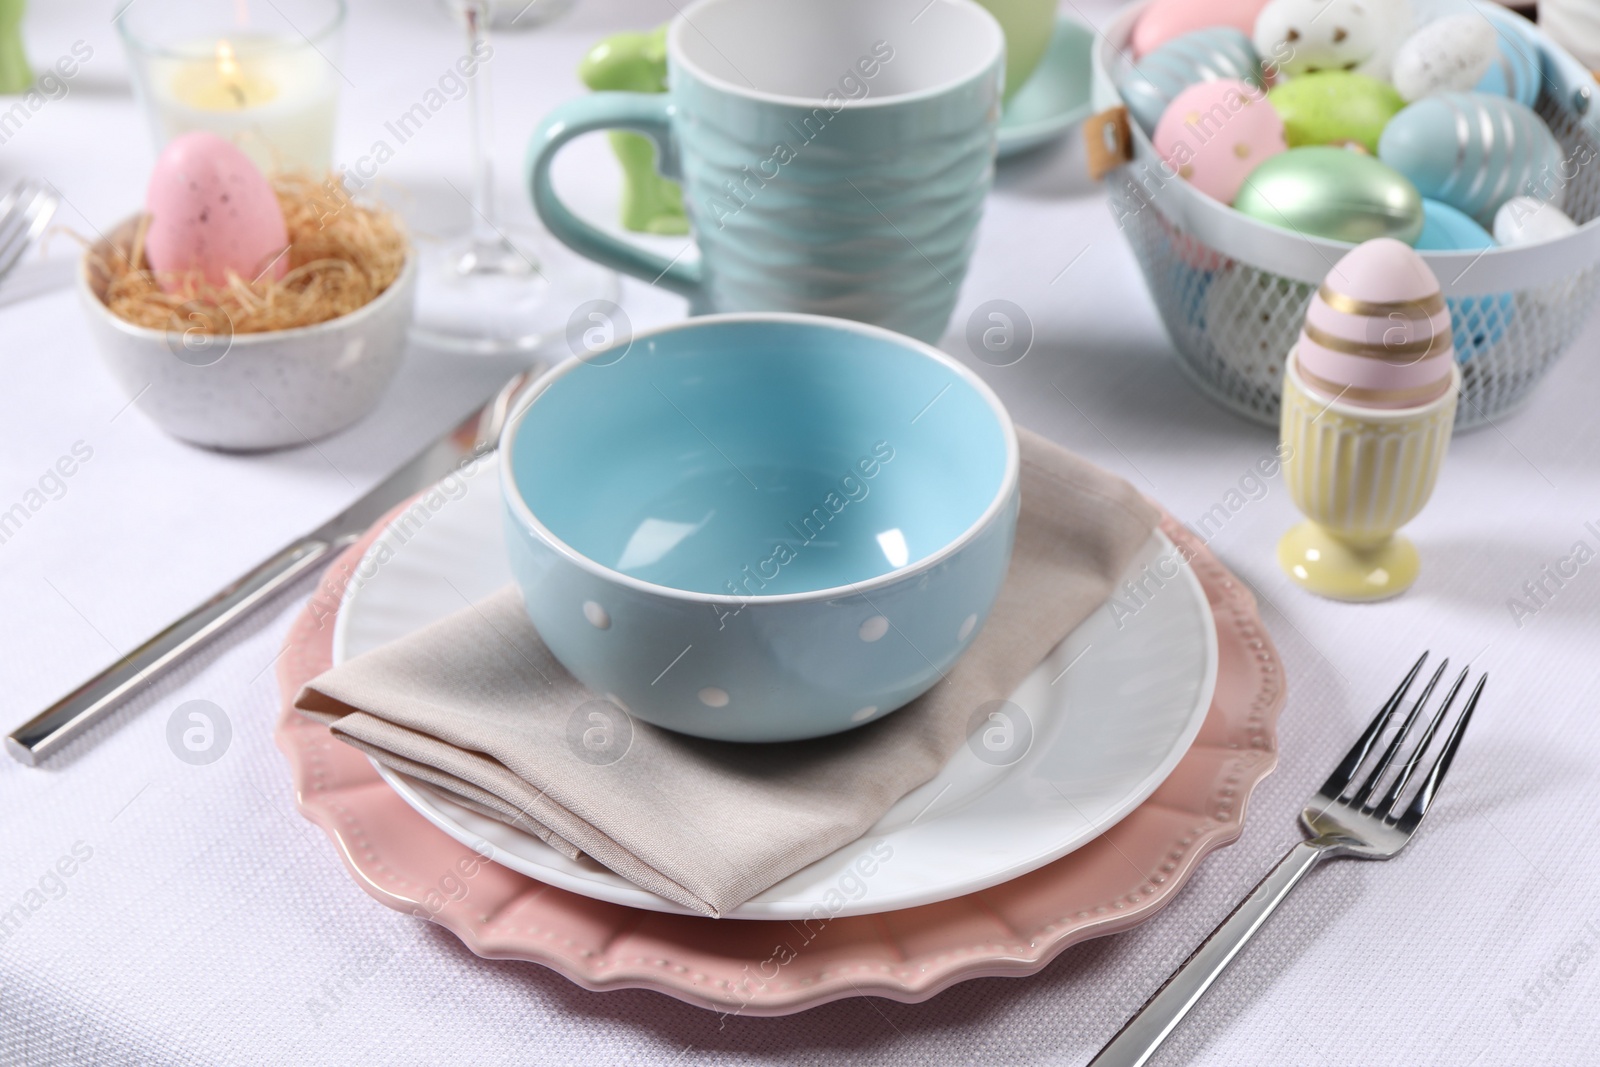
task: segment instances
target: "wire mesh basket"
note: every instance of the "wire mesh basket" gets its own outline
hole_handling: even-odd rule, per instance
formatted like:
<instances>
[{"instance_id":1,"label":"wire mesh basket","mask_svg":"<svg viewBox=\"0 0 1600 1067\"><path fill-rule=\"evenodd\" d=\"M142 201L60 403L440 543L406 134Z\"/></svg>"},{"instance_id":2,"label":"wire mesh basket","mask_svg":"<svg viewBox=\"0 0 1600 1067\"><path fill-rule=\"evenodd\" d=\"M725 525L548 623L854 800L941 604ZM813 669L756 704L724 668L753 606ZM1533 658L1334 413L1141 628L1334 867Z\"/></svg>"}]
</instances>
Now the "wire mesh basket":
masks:
<instances>
[{"instance_id":1,"label":"wire mesh basket","mask_svg":"<svg viewBox=\"0 0 1600 1067\"><path fill-rule=\"evenodd\" d=\"M1106 176L1112 210L1131 246L1185 372L1208 397L1256 422L1277 426L1284 360L1296 340L1314 289L1351 245L1302 235L1264 224L1204 195L1183 180L1169 177L1145 133L1132 123L1132 160ZM1456 424L1458 430L1486 424L1518 408L1580 333L1600 288L1600 115L1593 78L1577 62L1529 25L1542 50L1542 88L1536 109L1563 148L1564 211L1581 226L1575 233L1545 243L1477 252L1420 252L1439 280L1451 312L1455 346L1463 383ZM1113 85L1130 63L1125 46L1143 3L1122 11L1094 50L1096 105L1103 109L1122 102ZM1444 1L1417 6L1422 20L1468 6Z\"/></svg>"}]
</instances>

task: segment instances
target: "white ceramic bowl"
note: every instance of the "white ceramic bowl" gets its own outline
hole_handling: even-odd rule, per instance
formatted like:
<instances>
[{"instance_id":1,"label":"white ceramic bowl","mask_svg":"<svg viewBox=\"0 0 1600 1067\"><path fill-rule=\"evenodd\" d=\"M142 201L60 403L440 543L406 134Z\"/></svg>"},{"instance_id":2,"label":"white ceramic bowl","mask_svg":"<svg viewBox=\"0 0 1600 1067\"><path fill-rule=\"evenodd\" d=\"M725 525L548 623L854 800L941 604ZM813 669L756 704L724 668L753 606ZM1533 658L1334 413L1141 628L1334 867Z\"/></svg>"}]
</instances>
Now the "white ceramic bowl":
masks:
<instances>
[{"instance_id":1,"label":"white ceramic bowl","mask_svg":"<svg viewBox=\"0 0 1600 1067\"><path fill-rule=\"evenodd\" d=\"M189 318L195 329L161 331L133 325L113 314L103 302L104 282L93 277L87 255L79 269L78 291L101 357L129 399L165 432L195 445L224 450L253 451L300 445L349 427L373 409L395 372L403 355L414 302L417 258L412 254L396 280L375 300L347 315L308 327L230 336L201 330L199 314Z\"/></svg>"}]
</instances>

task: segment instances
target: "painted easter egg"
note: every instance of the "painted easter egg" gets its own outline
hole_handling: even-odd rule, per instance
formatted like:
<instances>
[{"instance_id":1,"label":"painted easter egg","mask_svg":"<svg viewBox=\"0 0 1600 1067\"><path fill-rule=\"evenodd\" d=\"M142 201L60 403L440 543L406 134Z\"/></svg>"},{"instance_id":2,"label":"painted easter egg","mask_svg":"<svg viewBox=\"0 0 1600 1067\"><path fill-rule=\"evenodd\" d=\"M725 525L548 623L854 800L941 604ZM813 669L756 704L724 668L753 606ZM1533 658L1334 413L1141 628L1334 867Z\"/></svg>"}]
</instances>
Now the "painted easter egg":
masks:
<instances>
[{"instance_id":1,"label":"painted easter egg","mask_svg":"<svg viewBox=\"0 0 1600 1067\"><path fill-rule=\"evenodd\" d=\"M244 152L230 142L209 132L190 132L171 140L158 157L147 188L146 209L150 218L145 244L147 258L163 289L170 292L182 287L184 275L197 270L211 286L226 286L230 272L248 281L261 277L280 278L288 271L288 239L283 215L273 189Z\"/></svg>"},{"instance_id":2,"label":"painted easter egg","mask_svg":"<svg viewBox=\"0 0 1600 1067\"><path fill-rule=\"evenodd\" d=\"M1520 245L1540 243L1568 235L1578 228L1576 223L1557 207L1535 197L1519 196L1506 201L1497 211L1493 220L1494 239L1504 245Z\"/></svg>"},{"instance_id":3,"label":"painted easter egg","mask_svg":"<svg viewBox=\"0 0 1600 1067\"><path fill-rule=\"evenodd\" d=\"M1387 125L1379 142L1379 157L1414 183L1422 195L1448 203L1487 225L1498 208L1514 195L1541 194L1559 206L1563 190L1556 177L1562 156L1558 143L1538 115L1513 100L1480 92L1434 94L1408 106Z\"/></svg>"},{"instance_id":4,"label":"painted easter egg","mask_svg":"<svg viewBox=\"0 0 1600 1067\"><path fill-rule=\"evenodd\" d=\"M1388 79L1395 48L1410 33L1413 23L1409 5L1395 0L1272 0L1261 11L1251 35L1266 70L1296 75L1328 70L1354 71L1383 80Z\"/></svg>"},{"instance_id":5,"label":"painted easter egg","mask_svg":"<svg viewBox=\"0 0 1600 1067\"><path fill-rule=\"evenodd\" d=\"M1494 247L1497 240L1471 217L1444 202L1423 198L1424 222L1422 232L1413 245L1418 251L1475 251Z\"/></svg>"},{"instance_id":6,"label":"painted easter egg","mask_svg":"<svg viewBox=\"0 0 1600 1067\"><path fill-rule=\"evenodd\" d=\"M1295 77L1273 88L1269 95L1270 102L1284 121L1289 146L1359 144L1370 153L1376 153L1378 140L1389 120L1403 109L1405 102L1393 86L1362 74L1340 71L1324 71Z\"/></svg>"},{"instance_id":7,"label":"painted easter egg","mask_svg":"<svg viewBox=\"0 0 1600 1067\"><path fill-rule=\"evenodd\" d=\"M1479 85L1493 63L1501 58L1498 36L1494 24L1475 12L1447 16L1424 24L1401 44L1394 57L1392 68L1392 84L1406 102L1412 102L1434 93L1470 90Z\"/></svg>"},{"instance_id":8,"label":"painted easter egg","mask_svg":"<svg viewBox=\"0 0 1600 1067\"><path fill-rule=\"evenodd\" d=\"M1327 398L1362 407L1403 408L1430 403L1450 389L1455 358L1451 316L1437 280L1422 258L1410 247L1394 239L1382 238L1361 243L1338 262L1311 300L1295 350L1298 369L1306 386Z\"/></svg>"},{"instance_id":9,"label":"painted easter egg","mask_svg":"<svg viewBox=\"0 0 1600 1067\"><path fill-rule=\"evenodd\" d=\"M1515 312L1514 298L1508 293L1450 299L1457 363L1465 364L1502 340ZM1473 219L1447 204L1424 198L1424 229L1414 246L1418 251L1479 251L1496 246L1496 239Z\"/></svg>"},{"instance_id":10,"label":"painted easter egg","mask_svg":"<svg viewBox=\"0 0 1600 1067\"><path fill-rule=\"evenodd\" d=\"M1537 198L1524 196L1510 199L1496 212L1493 224L1494 238L1504 245L1512 246L1537 244L1565 237L1578 229L1578 224L1558 208ZM1560 307L1572 299L1577 290L1578 278L1569 277L1562 281L1532 290L1527 296L1537 305L1547 309Z\"/></svg>"},{"instance_id":11,"label":"painted easter egg","mask_svg":"<svg viewBox=\"0 0 1600 1067\"><path fill-rule=\"evenodd\" d=\"M1182 90L1169 106L1158 123L1152 142L1169 169L1208 195L1224 203L1232 203L1247 175L1264 161L1286 150L1283 122L1259 88L1240 81L1209 81Z\"/></svg>"},{"instance_id":12,"label":"painted easter egg","mask_svg":"<svg viewBox=\"0 0 1600 1067\"><path fill-rule=\"evenodd\" d=\"M1524 19L1506 11L1491 11L1486 8L1480 17L1491 22L1497 36L1497 54L1486 72L1474 88L1478 91L1509 98L1531 108L1536 104L1544 75L1542 50L1531 25Z\"/></svg>"},{"instance_id":13,"label":"painted easter egg","mask_svg":"<svg viewBox=\"0 0 1600 1067\"><path fill-rule=\"evenodd\" d=\"M1141 59L1119 79L1118 89L1130 112L1147 134L1152 134L1160 118L1172 100L1187 87L1207 81L1232 80L1258 85L1262 83L1259 61L1247 35L1231 27L1214 27L1192 32L1167 42Z\"/></svg>"},{"instance_id":14,"label":"painted easter egg","mask_svg":"<svg viewBox=\"0 0 1600 1067\"><path fill-rule=\"evenodd\" d=\"M1516 302L1511 292L1479 296L1452 298L1448 301L1451 305L1457 363L1464 365L1501 343L1516 314Z\"/></svg>"},{"instance_id":15,"label":"painted easter egg","mask_svg":"<svg viewBox=\"0 0 1600 1067\"><path fill-rule=\"evenodd\" d=\"M1135 56L1141 58L1170 41L1197 30L1220 26L1232 28L1246 34L1251 34L1259 13L1268 0L1153 0L1141 14L1133 30L1130 42Z\"/></svg>"},{"instance_id":16,"label":"painted easter egg","mask_svg":"<svg viewBox=\"0 0 1600 1067\"><path fill-rule=\"evenodd\" d=\"M1307 235L1356 243L1378 236L1391 237L1410 243L1420 235L1424 219L1421 195L1409 180L1379 160L1356 151L1324 146L1294 148L1270 158L1248 176L1234 201L1235 209L1260 221Z\"/></svg>"}]
</instances>

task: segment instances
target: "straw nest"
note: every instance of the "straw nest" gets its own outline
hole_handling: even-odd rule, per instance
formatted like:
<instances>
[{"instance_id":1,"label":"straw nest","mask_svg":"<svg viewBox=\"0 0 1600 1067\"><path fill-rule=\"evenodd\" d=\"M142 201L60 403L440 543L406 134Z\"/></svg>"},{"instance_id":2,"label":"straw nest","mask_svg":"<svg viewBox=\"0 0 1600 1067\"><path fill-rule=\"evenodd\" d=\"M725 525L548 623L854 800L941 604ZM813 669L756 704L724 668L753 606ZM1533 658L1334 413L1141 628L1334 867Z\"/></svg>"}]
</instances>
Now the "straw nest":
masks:
<instances>
[{"instance_id":1,"label":"straw nest","mask_svg":"<svg viewBox=\"0 0 1600 1067\"><path fill-rule=\"evenodd\" d=\"M205 332L255 333L309 326L351 313L381 295L400 275L408 254L408 241L395 215L381 208L354 202L334 178L320 182L308 176L288 174L271 179L287 228L289 269L281 279L246 279L229 270L226 286L208 284L198 271L158 276L146 261L144 243L150 219L147 214L109 239L89 247L87 255L95 287L112 313L135 325L160 330L198 328ZM163 279L173 282L172 292L161 287Z\"/></svg>"}]
</instances>

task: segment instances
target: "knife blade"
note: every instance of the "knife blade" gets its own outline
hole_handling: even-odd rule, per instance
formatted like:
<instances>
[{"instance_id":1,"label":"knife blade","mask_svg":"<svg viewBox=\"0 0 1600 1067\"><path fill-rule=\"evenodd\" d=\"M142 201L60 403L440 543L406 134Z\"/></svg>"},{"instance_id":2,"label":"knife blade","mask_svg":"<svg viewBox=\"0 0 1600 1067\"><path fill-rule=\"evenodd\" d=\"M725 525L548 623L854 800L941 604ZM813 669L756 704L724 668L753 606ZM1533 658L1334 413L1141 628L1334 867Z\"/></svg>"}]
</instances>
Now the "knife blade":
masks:
<instances>
[{"instance_id":1,"label":"knife blade","mask_svg":"<svg viewBox=\"0 0 1600 1067\"><path fill-rule=\"evenodd\" d=\"M512 377L488 403L423 450L340 513L305 536L296 539L12 732L6 739L7 752L24 765L35 766L66 745L128 696L149 683L309 571L355 542L374 523L396 505L432 485L470 459L494 451L502 427L521 388L534 376L531 370Z\"/></svg>"}]
</instances>

